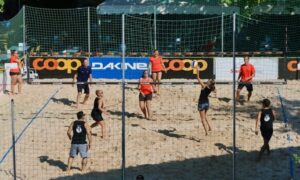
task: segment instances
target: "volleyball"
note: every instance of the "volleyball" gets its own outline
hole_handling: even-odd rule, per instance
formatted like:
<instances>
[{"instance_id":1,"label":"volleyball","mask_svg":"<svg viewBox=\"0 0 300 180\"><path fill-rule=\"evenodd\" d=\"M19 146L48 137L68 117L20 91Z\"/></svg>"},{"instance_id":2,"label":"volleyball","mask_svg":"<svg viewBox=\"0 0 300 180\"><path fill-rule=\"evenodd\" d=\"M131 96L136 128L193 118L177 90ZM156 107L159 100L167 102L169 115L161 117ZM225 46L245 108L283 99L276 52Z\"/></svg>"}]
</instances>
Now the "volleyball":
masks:
<instances>
[{"instance_id":1,"label":"volleyball","mask_svg":"<svg viewBox=\"0 0 300 180\"><path fill-rule=\"evenodd\" d=\"M194 60L192 62L192 66L193 68L197 68L198 64L198 61Z\"/></svg>"}]
</instances>

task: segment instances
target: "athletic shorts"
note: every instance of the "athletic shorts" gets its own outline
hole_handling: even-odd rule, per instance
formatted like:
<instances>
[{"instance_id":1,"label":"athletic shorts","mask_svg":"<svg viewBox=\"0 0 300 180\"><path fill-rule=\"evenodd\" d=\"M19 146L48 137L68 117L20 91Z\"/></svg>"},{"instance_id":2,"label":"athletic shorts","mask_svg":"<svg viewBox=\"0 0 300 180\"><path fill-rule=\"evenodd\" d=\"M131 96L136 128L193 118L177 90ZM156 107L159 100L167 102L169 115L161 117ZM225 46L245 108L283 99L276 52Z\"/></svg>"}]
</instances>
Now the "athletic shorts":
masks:
<instances>
[{"instance_id":1,"label":"athletic shorts","mask_svg":"<svg viewBox=\"0 0 300 180\"><path fill-rule=\"evenodd\" d=\"M253 85L250 83L244 83L242 82L238 84L238 89L241 89L239 90L243 89L244 85L245 87L246 85L247 91L252 92L253 90Z\"/></svg>"},{"instance_id":2,"label":"athletic shorts","mask_svg":"<svg viewBox=\"0 0 300 180\"><path fill-rule=\"evenodd\" d=\"M91 117L92 117L94 121L98 122L99 121L103 121L102 113L98 110L97 109L93 109L91 113Z\"/></svg>"},{"instance_id":3,"label":"athletic shorts","mask_svg":"<svg viewBox=\"0 0 300 180\"><path fill-rule=\"evenodd\" d=\"M89 94L90 92L89 85L87 84L77 84L77 89L79 93L83 93L82 92L84 89L84 94Z\"/></svg>"},{"instance_id":4,"label":"athletic shorts","mask_svg":"<svg viewBox=\"0 0 300 180\"><path fill-rule=\"evenodd\" d=\"M152 100L152 93L148 94L144 96L140 93L139 96L139 101L145 101Z\"/></svg>"},{"instance_id":5,"label":"athletic shorts","mask_svg":"<svg viewBox=\"0 0 300 180\"><path fill-rule=\"evenodd\" d=\"M266 140L269 141L271 138L273 133L273 129L270 129L260 128L262 137Z\"/></svg>"},{"instance_id":6,"label":"athletic shorts","mask_svg":"<svg viewBox=\"0 0 300 180\"><path fill-rule=\"evenodd\" d=\"M16 75L20 75L20 72L10 72L10 74L9 72L10 76Z\"/></svg>"},{"instance_id":7,"label":"athletic shorts","mask_svg":"<svg viewBox=\"0 0 300 180\"><path fill-rule=\"evenodd\" d=\"M158 73L163 72L161 70L159 71L152 71L152 75L154 73Z\"/></svg>"},{"instance_id":8,"label":"athletic shorts","mask_svg":"<svg viewBox=\"0 0 300 180\"><path fill-rule=\"evenodd\" d=\"M209 103L198 103L198 111L202 111L206 110L206 112L209 108Z\"/></svg>"},{"instance_id":9,"label":"athletic shorts","mask_svg":"<svg viewBox=\"0 0 300 180\"><path fill-rule=\"evenodd\" d=\"M82 159L83 158L87 158L88 156L88 148L87 144L71 144L70 155L69 153L70 157L72 157L73 158L77 156L79 152Z\"/></svg>"}]
</instances>

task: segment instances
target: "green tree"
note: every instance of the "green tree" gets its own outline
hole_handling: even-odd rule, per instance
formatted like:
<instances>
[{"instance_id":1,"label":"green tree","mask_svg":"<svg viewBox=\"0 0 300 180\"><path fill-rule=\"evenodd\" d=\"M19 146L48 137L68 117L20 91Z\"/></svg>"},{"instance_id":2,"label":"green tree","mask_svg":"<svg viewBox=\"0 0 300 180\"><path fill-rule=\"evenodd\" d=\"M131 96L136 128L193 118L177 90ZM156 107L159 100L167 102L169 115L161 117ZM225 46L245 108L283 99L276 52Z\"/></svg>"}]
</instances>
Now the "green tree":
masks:
<instances>
[{"instance_id":1,"label":"green tree","mask_svg":"<svg viewBox=\"0 0 300 180\"><path fill-rule=\"evenodd\" d=\"M247 16L251 16L255 7L260 6L267 6L265 5L272 7L277 6L277 3L280 3L280 5L284 4L285 11L289 13L292 13L296 7L300 7L300 0L258 0L219 0L220 3L225 6L236 6L240 7L241 13L243 15Z\"/></svg>"},{"instance_id":2,"label":"green tree","mask_svg":"<svg viewBox=\"0 0 300 180\"><path fill-rule=\"evenodd\" d=\"M0 13L4 12L3 11L4 5L4 0L0 0Z\"/></svg>"}]
</instances>

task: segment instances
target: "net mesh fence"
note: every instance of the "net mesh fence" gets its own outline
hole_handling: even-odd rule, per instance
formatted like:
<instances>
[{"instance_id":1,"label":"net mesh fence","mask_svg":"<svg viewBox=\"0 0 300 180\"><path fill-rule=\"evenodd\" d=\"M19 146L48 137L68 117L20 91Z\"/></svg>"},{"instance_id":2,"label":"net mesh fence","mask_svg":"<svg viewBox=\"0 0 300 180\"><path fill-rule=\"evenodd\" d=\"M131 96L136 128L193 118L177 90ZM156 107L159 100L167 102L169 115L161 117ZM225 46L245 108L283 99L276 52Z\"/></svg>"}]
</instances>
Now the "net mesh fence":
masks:
<instances>
[{"instance_id":1,"label":"net mesh fence","mask_svg":"<svg viewBox=\"0 0 300 180\"><path fill-rule=\"evenodd\" d=\"M26 17L26 41L28 45L32 48L35 53L43 53L49 55L53 53L73 53L83 51L88 53L88 43L88 8L76 9L66 9L62 10L50 9L46 9L31 7L26 7L25 13Z\"/></svg>"},{"instance_id":2,"label":"net mesh fence","mask_svg":"<svg viewBox=\"0 0 300 180\"><path fill-rule=\"evenodd\" d=\"M201 87L196 84L183 84L189 80L183 80L181 85L173 85L165 80L161 86L161 96L153 98L151 105L154 119L148 120L144 118L139 108L137 85L126 84L125 93L126 178L133 179L141 173L148 179L232 179L233 142L232 135L233 89L232 85L217 84L217 94L210 95L210 108L208 112L208 118L213 130L205 136L197 106ZM257 177L285 179L290 177L288 161L299 153L298 141L299 131L297 119L298 111L298 81L285 85L276 85L254 84L254 93L251 102L246 102L247 92L243 89L241 101L236 108L236 147L237 179L257 179ZM47 100L44 96L33 103L31 98L21 94L20 99L16 99L16 137L30 124L16 145L17 158L17 176L23 179L62 179L69 175L65 172L70 145L66 132L69 125L76 117L77 110L73 107L76 91L69 86L64 86L55 96L51 97L48 106L35 118L36 113ZM97 14L95 8L56 10L25 7L26 42L33 56L60 55L74 55L73 53L88 56L85 52L93 52L92 56L120 56L122 44L122 15L109 15ZM158 49L164 56L179 56L184 57L193 55L204 56L203 52L208 53L228 52L232 51L233 15L206 17L202 16L156 15L125 15L125 34L126 56L149 57L154 49ZM237 15L236 51L249 53L242 54L254 56L251 61L257 69L255 81L275 81L281 78L277 71L282 62L270 57L255 58L265 52L283 52L278 54L282 56L286 50L290 53L298 52L299 48L297 42L298 37L297 26L277 24L273 21L266 21ZM104 116L108 134L106 140L100 137L100 126L93 129L93 143L90 151L88 170L82 175L79 170L81 165L79 157L74 160L72 176L76 178L91 179L119 179L121 172L121 150L122 146L121 109L121 87L117 85L92 85L92 92L100 87L104 92L105 107L110 115ZM256 158L264 139L254 134L256 116L261 107L260 101L264 98L269 98L278 115L274 125L274 134L270 144L272 151L270 158L263 156L264 163L256 164ZM0 165L0 175L7 179L13 176L12 165L10 120L10 101L6 99L2 107L7 110L0 114L3 125L0 155L9 152ZM218 70L217 74L230 74L226 76L215 77L223 81L232 81L232 72L238 73L242 58L237 58L237 69L233 70L232 66L225 67L225 59L215 59L214 64ZM13 34L2 36L8 37L10 46L22 41L22 25L13 27L16 31L2 30ZM58 86L46 85L39 88L29 87L28 94L48 94L49 90L55 91ZM93 124L90 115L94 94L88 104L80 107L89 117L86 123ZM22 11L11 22L22 24ZM295 178L300 170L295 168ZM130 71L125 75L131 77ZM3 50L7 49L3 42ZM287 124L285 116L290 120ZM7 26L4 22L1 27ZM228 61L233 61L229 56ZM286 112L281 111L284 107Z\"/></svg>"}]
</instances>

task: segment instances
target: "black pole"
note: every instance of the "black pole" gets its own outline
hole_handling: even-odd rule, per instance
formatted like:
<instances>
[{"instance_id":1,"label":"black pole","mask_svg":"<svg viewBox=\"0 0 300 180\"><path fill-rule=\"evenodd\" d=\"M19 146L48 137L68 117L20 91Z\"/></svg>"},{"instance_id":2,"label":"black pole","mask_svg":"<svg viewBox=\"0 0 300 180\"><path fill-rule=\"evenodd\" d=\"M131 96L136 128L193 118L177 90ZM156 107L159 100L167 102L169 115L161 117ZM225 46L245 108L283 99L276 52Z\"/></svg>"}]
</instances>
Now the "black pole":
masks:
<instances>
[{"instance_id":1,"label":"black pole","mask_svg":"<svg viewBox=\"0 0 300 180\"><path fill-rule=\"evenodd\" d=\"M11 99L11 112L12 128L12 137L13 153L13 172L14 180L16 180L17 175L16 174L16 159L15 144L15 121L14 106L14 101L15 100Z\"/></svg>"},{"instance_id":2,"label":"black pole","mask_svg":"<svg viewBox=\"0 0 300 180\"><path fill-rule=\"evenodd\" d=\"M285 30L285 46L284 55L284 59L285 63L284 61L285 66L287 66L288 60L287 61L288 51L288 29L286 25ZM284 80L287 81L287 76L289 73L288 74L289 69L288 71L287 67L284 68L285 73L284 73L285 75Z\"/></svg>"},{"instance_id":3,"label":"black pole","mask_svg":"<svg viewBox=\"0 0 300 180\"><path fill-rule=\"evenodd\" d=\"M236 67L235 47L235 43L236 29L236 15L234 12L233 17L233 50L232 48L233 54L233 120L232 118L233 124L233 180L237 179L236 178L236 89L235 91L236 83L236 77L235 73Z\"/></svg>"}]
</instances>

